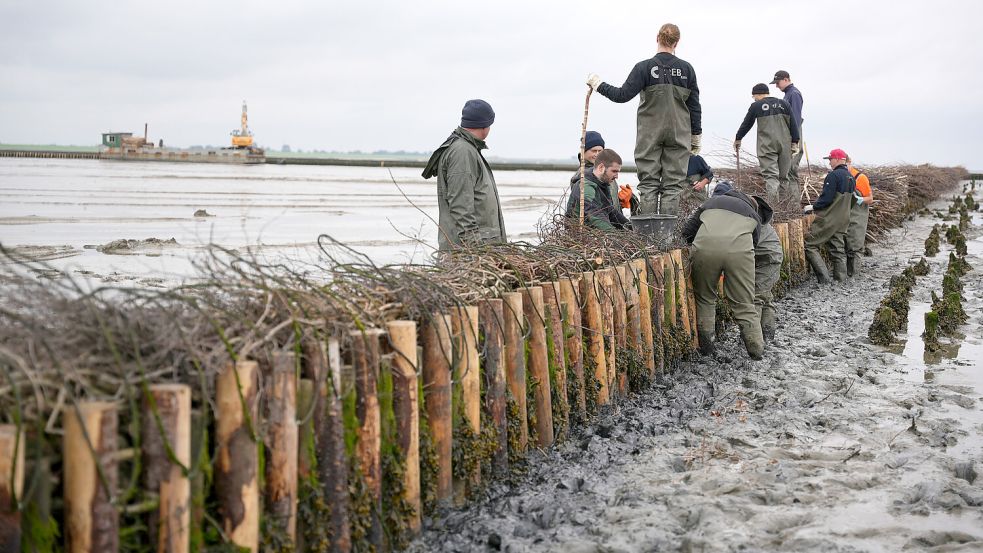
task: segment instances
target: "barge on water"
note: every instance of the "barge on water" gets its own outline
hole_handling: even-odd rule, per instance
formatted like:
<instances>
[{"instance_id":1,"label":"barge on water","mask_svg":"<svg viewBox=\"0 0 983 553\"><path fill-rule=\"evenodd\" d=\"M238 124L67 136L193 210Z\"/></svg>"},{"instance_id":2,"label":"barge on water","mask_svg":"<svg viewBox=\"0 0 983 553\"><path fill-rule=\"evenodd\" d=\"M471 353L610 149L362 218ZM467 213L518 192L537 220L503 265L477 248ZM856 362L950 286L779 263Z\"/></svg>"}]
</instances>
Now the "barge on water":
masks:
<instances>
[{"instance_id":1,"label":"barge on water","mask_svg":"<svg viewBox=\"0 0 983 553\"><path fill-rule=\"evenodd\" d=\"M145 123L144 135L140 137L127 132L111 132L102 134L102 147L99 153L99 159L133 161L158 161L237 164L261 164L266 162L265 151L253 145L253 136L247 125L247 104L243 101L241 119L241 128L232 131L232 146L223 148L189 149L164 147L162 138L157 145L147 139L148 128Z\"/></svg>"}]
</instances>

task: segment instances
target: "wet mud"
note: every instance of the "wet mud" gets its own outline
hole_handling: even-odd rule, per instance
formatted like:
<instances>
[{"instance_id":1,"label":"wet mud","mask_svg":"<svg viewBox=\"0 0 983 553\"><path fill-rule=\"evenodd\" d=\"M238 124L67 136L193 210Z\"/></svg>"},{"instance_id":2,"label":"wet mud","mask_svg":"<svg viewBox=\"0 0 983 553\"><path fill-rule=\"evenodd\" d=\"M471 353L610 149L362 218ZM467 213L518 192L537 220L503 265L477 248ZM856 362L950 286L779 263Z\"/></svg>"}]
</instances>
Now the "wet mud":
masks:
<instances>
[{"instance_id":1,"label":"wet mud","mask_svg":"<svg viewBox=\"0 0 983 553\"><path fill-rule=\"evenodd\" d=\"M951 246L930 260L930 274L917 280L906 342L888 348L871 345L865 333L890 277L921 257L924 241L937 219L922 216L887 236L863 261L861 276L836 287L805 284L780 301L777 341L767 346L764 361L749 362L734 328L724 338L713 358L695 358L663 376L654 388L600 415L593 429L584 430L548 454L533 453L524 475L511 484L493 483L483 501L434 521L412 551L563 551L567 552L732 551L983 551L983 376L981 310L983 303L983 239L979 219L967 233L973 270L965 276L965 306L971 320L960 329L966 336L947 357L925 359L919 334L920 306L940 284Z\"/></svg>"},{"instance_id":2,"label":"wet mud","mask_svg":"<svg viewBox=\"0 0 983 553\"><path fill-rule=\"evenodd\" d=\"M85 248L90 249L95 249L101 253L115 255L160 255L164 249L171 248L176 248L180 246L175 238L166 239L152 238L145 239L118 239L102 245L92 246L87 245Z\"/></svg>"}]
</instances>

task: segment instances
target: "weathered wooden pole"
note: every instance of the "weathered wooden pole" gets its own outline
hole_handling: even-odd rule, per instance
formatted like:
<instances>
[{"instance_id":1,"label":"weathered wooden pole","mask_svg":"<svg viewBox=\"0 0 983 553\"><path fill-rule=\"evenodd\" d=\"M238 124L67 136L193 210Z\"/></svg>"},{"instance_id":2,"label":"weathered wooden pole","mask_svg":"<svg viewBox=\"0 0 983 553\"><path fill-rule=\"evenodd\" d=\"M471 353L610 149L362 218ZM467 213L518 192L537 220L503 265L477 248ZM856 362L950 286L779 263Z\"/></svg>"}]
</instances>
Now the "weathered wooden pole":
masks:
<instances>
[{"instance_id":1,"label":"weathered wooden pole","mask_svg":"<svg viewBox=\"0 0 983 553\"><path fill-rule=\"evenodd\" d=\"M586 414L586 402L583 351L583 335L581 311L582 305L578 281L570 278L560 279L561 308L564 314L565 351L568 365L568 391L571 385L570 380L575 380L574 390L575 394L570 399L571 410L577 414L577 420L584 421Z\"/></svg>"},{"instance_id":2,"label":"weathered wooden pole","mask_svg":"<svg viewBox=\"0 0 983 553\"><path fill-rule=\"evenodd\" d=\"M301 378L297 386L297 417L299 425L298 434L298 478L302 480L310 476L316 465L315 448L316 438L313 413L315 397L315 388L313 379Z\"/></svg>"},{"instance_id":3,"label":"weathered wooden pole","mask_svg":"<svg viewBox=\"0 0 983 553\"><path fill-rule=\"evenodd\" d=\"M158 553L184 553L189 551L190 539L191 485L182 468L191 468L191 388L183 384L156 384L148 386L143 402L142 431L142 446L144 469L144 480L146 489L159 495L159 508L149 514L148 531L151 543L155 543ZM169 459L168 451L174 456L175 464Z\"/></svg>"},{"instance_id":4,"label":"weathered wooden pole","mask_svg":"<svg viewBox=\"0 0 983 553\"><path fill-rule=\"evenodd\" d=\"M23 434L16 425L4 424L0 426L0 551L17 553L21 551L21 543L22 535L20 515L17 502L22 500L24 477L25 453L26 446Z\"/></svg>"},{"instance_id":5,"label":"weathered wooden pole","mask_svg":"<svg viewBox=\"0 0 983 553\"><path fill-rule=\"evenodd\" d=\"M684 315L686 318L690 341L690 349L694 351L698 348L699 344L698 340L697 323L695 292L692 283L690 256L689 250L684 248L680 250L681 254L680 265L681 277L683 284L683 296L685 300L686 309Z\"/></svg>"},{"instance_id":6,"label":"weathered wooden pole","mask_svg":"<svg viewBox=\"0 0 983 553\"><path fill-rule=\"evenodd\" d=\"M233 544L253 552L258 551L260 534L260 511L258 450L256 433L258 429L258 365L255 361L242 360L229 363L216 379L216 433L217 453L215 461L215 485L223 531Z\"/></svg>"},{"instance_id":7,"label":"weathered wooden pole","mask_svg":"<svg viewBox=\"0 0 983 553\"><path fill-rule=\"evenodd\" d=\"M544 308L546 316L548 343L548 356L550 368L551 393L557 398L556 407L559 412L553 412L554 436L557 441L561 441L566 438L570 419L570 408L567 395L567 380L566 357L564 349L564 335L560 297L560 282L543 283Z\"/></svg>"},{"instance_id":8,"label":"weathered wooden pole","mask_svg":"<svg viewBox=\"0 0 983 553\"><path fill-rule=\"evenodd\" d=\"M67 553L111 553L118 550L119 540L119 514L112 502L117 486L117 462L114 456L117 450L117 413L115 405L109 402L81 402L64 410L63 461L65 517L64 532Z\"/></svg>"},{"instance_id":9,"label":"weathered wooden pole","mask_svg":"<svg viewBox=\"0 0 983 553\"><path fill-rule=\"evenodd\" d=\"M503 293L504 339L504 348L507 388L512 397L519 415L518 420L514 421L518 428L518 436L514 437L519 453L523 453L527 450L529 440L528 423L526 416L527 410L527 394L523 303L522 294L518 292Z\"/></svg>"},{"instance_id":10,"label":"weathered wooden pole","mask_svg":"<svg viewBox=\"0 0 983 553\"><path fill-rule=\"evenodd\" d=\"M534 406L536 417L537 445L542 448L550 447L554 441L549 373L545 321L545 313L542 287L534 286L519 289L523 296L523 307L526 324L529 329L528 343L529 347L529 373L534 387L533 394L535 402Z\"/></svg>"},{"instance_id":11,"label":"weathered wooden pole","mask_svg":"<svg viewBox=\"0 0 983 553\"><path fill-rule=\"evenodd\" d=\"M602 288L601 299L602 323L603 333L605 340L605 354L607 362L607 372L606 377L611 397L622 395L622 390L617 369L617 338L615 334L615 284L616 274L614 269L609 268L598 271L601 281Z\"/></svg>"},{"instance_id":12,"label":"weathered wooden pole","mask_svg":"<svg viewBox=\"0 0 983 553\"><path fill-rule=\"evenodd\" d=\"M651 305L650 319L652 328L654 363L656 372L661 372L665 369L664 356L664 338L663 334L665 321L665 288L663 263L660 256L652 256L647 259L647 267L650 272L649 277L649 286Z\"/></svg>"},{"instance_id":13,"label":"weathered wooden pole","mask_svg":"<svg viewBox=\"0 0 983 553\"><path fill-rule=\"evenodd\" d=\"M390 343L395 354L392 365L393 389L393 408L396 426L396 444L405 459L405 468L403 479L404 499L415 511L406 522L411 536L417 536L421 529L421 518L422 508L421 497L419 444L420 439L417 364L417 330L415 321L393 321L386 324Z\"/></svg>"},{"instance_id":14,"label":"weathered wooden pole","mask_svg":"<svg viewBox=\"0 0 983 553\"><path fill-rule=\"evenodd\" d=\"M378 550L383 547L384 539L381 516L382 484L381 457L381 416L378 395L378 376L380 368L380 336L382 331L378 329L350 331L350 337L356 397L355 410L358 423L358 435L355 447L355 457L372 504L367 540Z\"/></svg>"},{"instance_id":15,"label":"weathered wooden pole","mask_svg":"<svg viewBox=\"0 0 983 553\"><path fill-rule=\"evenodd\" d=\"M326 343L319 339L306 340L303 345L305 369L317 379L314 384L316 406L313 414L318 478L325 501L331 506L331 518L324 522L328 527L330 537L330 552L335 553L348 553L351 549L349 477L350 469L346 447L342 400L344 393L341 376L342 368L339 339L331 336Z\"/></svg>"},{"instance_id":16,"label":"weathered wooden pole","mask_svg":"<svg viewBox=\"0 0 983 553\"><path fill-rule=\"evenodd\" d=\"M594 372L594 377L598 383L597 406L605 405L610 401L607 374L607 365L604 335L603 315L601 307L602 287L599 273L593 272L583 272L580 285L581 293L584 300L583 315L583 330L587 347L587 355L592 361Z\"/></svg>"},{"instance_id":17,"label":"weathered wooden pole","mask_svg":"<svg viewBox=\"0 0 983 553\"><path fill-rule=\"evenodd\" d=\"M479 321L483 338L485 389L485 404L498 437L498 445L492 459L492 470L500 476L507 473L508 463L507 383L504 354L504 308L502 299L490 299L479 302Z\"/></svg>"},{"instance_id":18,"label":"weathered wooden pole","mask_svg":"<svg viewBox=\"0 0 983 553\"><path fill-rule=\"evenodd\" d=\"M674 249L670 253L674 270L674 277L676 288L675 296L678 313L678 323L686 340L691 340L693 332L689 315L689 304L687 296L687 280L684 268L681 249Z\"/></svg>"},{"instance_id":19,"label":"weathered wooden pole","mask_svg":"<svg viewBox=\"0 0 983 553\"><path fill-rule=\"evenodd\" d=\"M613 279L612 300L615 346L618 354L628 349L629 345L628 314L628 304L627 300L628 278L624 264L611 269ZM617 383L619 391L622 397L627 396L628 386L627 374L623 371L617 371Z\"/></svg>"},{"instance_id":20,"label":"weathered wooden pole","mask_svg":"<svg viewBox=\"0 0 983 553\"><path fill-rule=\"evenodd\" d=\"M452 459L452 436L451 359L452 352L451 337L451 321L449 315L436 314L424 325L423 342L423 368L425 407L436 453L437 470L436 494L438 502L447 505L453 496Z\"/></svg>"},{"instance_id":21,"label":"weathered wooden pole","mask_svg":"<svg viewBox=\"0 0 983 553\"><path fill-rule=\"evenodd\" d=\"M283 529L290 542L294 544L296 537L298 474L298 453L299 431L297 423L296 396L296 360L293 352L275 352L272 356L272 376L270 390L266 397L267 449L265 468L265 490L266 510L264 515L274 521L278 527Z\"/></svg>"},{"instance_id":22,"label":"weathered wooden pole","mask_svg":"<svg viewBox=\"0 0 983 553\"><path fill-rule=\"evenodd\" d=\"M636 296L638 301L635 317L638 321L641 340L641 352L650 373L654 375L656 370L654 350L655 346L652 323L652 301L650 292L647 263L645 259L637 259L632 261L630 265L637 280Z\"/></svg>"},{"instance_id":23,"label":"weathered wooden pole","mask_svg":"<svg viewBox=\"0 0 983 553\"><path fill-rule=\"evenodd\" d=\"M663 268L663 284L665 292L665 323L670 329L674 329L678 327L677 311L677 291L675 267L670 253L663 253L661 256Z\"/></svg>"},{"instance_id":24,"label":"weathered wooden pole","mask_svg":"<svg viewBox=\"0 0 983 553\"><path fill-rule=\"evenodd\" d=\"M459 412L463 415L463 421L476 436L480 434L480 422L481 406L479 356L477 347L478 335L478 308L474 306L457 306L452 311L452 327L455 356L454 371L455 379L459 384L461 391L460 397L462 401ZM481 480L479 464L471 475L469 481L458 480L455 484L455 499L460 505L465 502L469 486L477 486Z\"/></svg>"}]
</instances>

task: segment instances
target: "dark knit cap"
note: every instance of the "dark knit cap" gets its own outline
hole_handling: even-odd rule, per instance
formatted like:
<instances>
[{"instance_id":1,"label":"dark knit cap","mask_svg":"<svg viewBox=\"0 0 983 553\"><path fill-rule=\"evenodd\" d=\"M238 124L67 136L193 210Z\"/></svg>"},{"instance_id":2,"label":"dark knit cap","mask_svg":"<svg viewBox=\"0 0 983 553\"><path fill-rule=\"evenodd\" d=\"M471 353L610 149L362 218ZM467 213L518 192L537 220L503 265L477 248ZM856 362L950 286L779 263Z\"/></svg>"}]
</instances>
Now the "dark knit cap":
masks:
<instances>
[{"instance_id":1,"label":"dark knit cap","mask_svg":"<svg viewBox=\"0 0 983 553\"><path fill-rule=\"evenodd\" d=\"M460 126L466 128L479 129L489 127L494 123L495 118L495 114L491 106L486 101L478 99L474 99L466 102L462 110L462 117Z\"/></svg>"},{"instance_id":2,"label":"dark knit cap","mask_svg":"<svg viewBox=\"0 0 983 553\"><path fill-rule=\"evenodd\" d=\"M770 92L769 88L766 84L762 83L757 83L752 89L752 94L769 94Z\"/></svg>"},{"instance_id":3,"label":"dark knit cap","mask_svg":"<svg viewBox=\"0 0 983 553\"><path fill-rule=\"evenodd\" d=\"M585 150L589 150L597 146L601 146L602 148L605 146L605 142L600 133L596 131L587 131L585 138Z\"/></svg>"}]
</instances>

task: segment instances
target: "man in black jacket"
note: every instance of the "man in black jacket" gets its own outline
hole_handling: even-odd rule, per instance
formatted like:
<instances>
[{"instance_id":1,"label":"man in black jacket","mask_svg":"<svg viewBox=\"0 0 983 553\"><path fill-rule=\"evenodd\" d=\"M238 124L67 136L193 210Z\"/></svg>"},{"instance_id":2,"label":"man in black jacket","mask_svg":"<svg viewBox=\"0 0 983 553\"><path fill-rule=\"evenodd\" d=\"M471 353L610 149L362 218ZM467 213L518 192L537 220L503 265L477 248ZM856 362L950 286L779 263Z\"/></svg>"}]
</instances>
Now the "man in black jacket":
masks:
<instances>
[{"instance_id":1,"label":"man in black jacket","mask_svg":"<svg viewBox=\"0 0 983 553\"><path fill-rule=\"evenodd\" d=\"M800 136L798 126L788 102L769 96L769 89L767 85L760 83L751 88L754 101L749 108L746 116L737 132L734 147L739 151L743 137L757 124L757 144L756 151L762 176L765 181L767 200L777 206L779 202L798 201L800 197L789 187L789 173L793 156L798 152Z\"/></svg>"},{"instance_id":2,"label":"man in black jacket","mask_svg":"<svg viewBox=\"0 0 983 553\"><path fill-rule=\"evenodd\" d=\"M824 159L828 159L831 169L824 181L822 192L815 202L805 208L806 213L814 212L816 217L810 226L808 235L805 240L805 255L820 285L829 281L829 275L825 262L820 253L821 246L826 245L830 257L833 263L833 278L838 281L845 281L848 276L846 259L847 253L847 233L856 185L855 179L848 170L846 152L841 149L834 149Z\"/></svg>"},{"instance_id":3,"label":"man in black jacket","mask_svg":"<svg viewBox=\"0 0 983 553\"><path fill-rule=\"evenodd\" d=\"M691 245L692 279L696 301L698 334L701 354L708 355L714 351L715 315L717 299L717 288L720 277L724 273L724 291L740 328L741 336L750 357L755 360L762 359L764 344L760 322L754 303L755 275L755 250L761 229L761 223L755 201L743 193L733 189L723 194L714 194L689 217L682 229L682 235Z\"/></svg>"}]
</instances>

